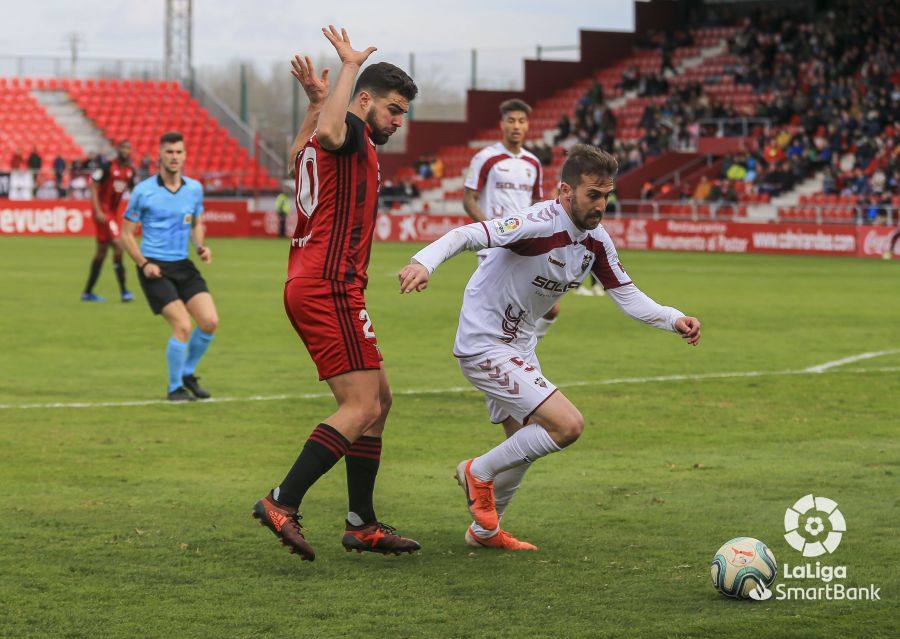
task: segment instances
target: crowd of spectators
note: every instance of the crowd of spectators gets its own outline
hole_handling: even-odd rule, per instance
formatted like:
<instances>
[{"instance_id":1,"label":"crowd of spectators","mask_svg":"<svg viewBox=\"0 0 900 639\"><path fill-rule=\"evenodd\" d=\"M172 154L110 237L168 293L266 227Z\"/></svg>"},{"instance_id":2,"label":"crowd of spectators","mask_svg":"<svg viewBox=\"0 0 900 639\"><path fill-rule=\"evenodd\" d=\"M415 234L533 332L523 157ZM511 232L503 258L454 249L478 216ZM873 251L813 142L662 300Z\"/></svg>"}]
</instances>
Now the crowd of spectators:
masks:
<instances>
[{"instance_id":1,"label":"crowd of spectators","mask_svg":"<svg viewBox=\"0 0 900 639\"><path fill-rule=\"evenodd\" d=\"M752 151L724 159L720 179L748 183L754 191L772 196L781 194L819 170L825 169L825 192L880 197L897 192L900 121L900 90L897 83L900 60L900 11L897 4L862 0L837 2L810 22L800 22L786 10L767 7L737 21L738 31L729 43L729 53L737 62L726 67L722 77L705 77L705 82L731 81L752 87L753 95L769 97L734 105L716 98L704 83L670 83L675 70L671 62L673 48L690 44L689 34L649 34L641 45L660 48L662 60L658 73L641 74L635 66L624 70L619 86L640 96L666 96L660 104L647 104L638 125L644 134L638 140L616 140L616 117L604 100L602 85L596 83L579 101L572 118L565 114L558 123L553 142L565 146L578 142L592 143L617 154L621 173L668 149L685 150L692 148L701 134L710 134L701 128L702 120L727 120L720 133L750 138ZM673 196L693 199L693 188L669 189ZM706 199L719 196L715 183ZM741 118L756 118L750 129ZM722 199L729 199L730 188L722 188Z\"/></svg>"},{"instance_id":2,"label":"crowd of spectators","mask_svg":"<svg viewBox=\"0 0 900 639\"><path fill-rule=\"evenodd\" d=\"M26 157L19 149L14 150L10 157L10 172L20 178L24 176L28 179L24 182L20 179L13 182L27 185L24 190L12 191L9 196L23 198L53 199L62 198L85 199L90 198L90 176L105 160L101 154L93 154L68 162L60 155L55 156L49 166L48 171L44 160L37 148L33 148ZM143 180L154 172L153 160L146 155L135 167L138 179Z\"/></svg>"},{"instance_id":3,"label":"crowd of spectators","mask_svg":"<svg viewBox=\"0 0 900 639\"><path fill-rule=\"evenodd\" d=\"M814 23L799 23L780 13L762 14L754 21L746 18L732 43L732 52L743 60L734 70L736 81L752 85L756 92L774 92L773 101L756 103L752 115L768 118L774 126L771 133L758 141L757 180L760 191L779 193L814 172L826 167L824 192L847 195L876 196L896 190L898 179L898 125L900 121L900 90L889 75L900 63L900 13L896 4L873 2L840 3Z\"/></svg>"}]
</instances>

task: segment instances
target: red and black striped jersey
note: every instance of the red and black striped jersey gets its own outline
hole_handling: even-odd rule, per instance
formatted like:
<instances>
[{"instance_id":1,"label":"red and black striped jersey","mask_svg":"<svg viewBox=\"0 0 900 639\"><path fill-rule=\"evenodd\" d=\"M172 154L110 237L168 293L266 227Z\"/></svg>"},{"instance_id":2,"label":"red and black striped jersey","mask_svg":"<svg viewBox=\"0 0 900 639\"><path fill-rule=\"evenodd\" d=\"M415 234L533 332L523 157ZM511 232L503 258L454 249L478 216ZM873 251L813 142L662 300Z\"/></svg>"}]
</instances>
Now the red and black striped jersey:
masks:
<instances>
[{"instance_id":1,"label":"red and black striped jersey","mask_svg":"<svg viewBox=\"0 0 900 639\"><path fill-rule=\"evenodd\" d=\"M332 151L323 148L314 134L295 158L295 192L298 220L292 240L288 264L288 281L295 278L310 278L356 283L365 288L377 211L378 194L380 189L380 170L375 145L370 136L370 127L362 120L350 112L346 114L347 134L342 147Z\"/></svg>"},{"instance_id":2,"label":"red and black striped jersey","mask_svg":"<svg viewBox=\"0 0 900 639\"><path fill-rule=\"evenodd\" d=\"M136 183L136 173L134 168L130 163L123 164L116 158L104 164L93 172L92 179L98 186L98 196L101 208L106 215L118 215L120 203L126 191L132 189Z\"/></svg>"}]
</instances>

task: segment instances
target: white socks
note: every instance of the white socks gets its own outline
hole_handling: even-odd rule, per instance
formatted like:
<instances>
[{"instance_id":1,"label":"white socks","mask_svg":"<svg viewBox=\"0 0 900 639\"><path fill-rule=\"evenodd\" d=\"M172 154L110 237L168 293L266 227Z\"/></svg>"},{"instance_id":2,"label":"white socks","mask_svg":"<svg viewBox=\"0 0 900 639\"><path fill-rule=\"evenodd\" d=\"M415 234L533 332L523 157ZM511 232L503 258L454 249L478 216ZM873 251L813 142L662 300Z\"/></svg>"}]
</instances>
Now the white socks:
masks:
<instances>
[{"instance_id":1,"label":"white socks","mask_svg":"<svg viewBox=\"0 0 900 639\"><path fill-rule=\"evenodd\" d=\"M500 473L495 477L494 484L494 490L495 506L499 517L502 517L509 503L512 499L519 487L525 473L530 467L532 463L526 463L521 465L510 468ZM486 530L473 521L471 527L475 534L480 537L484 538L491 537L500 530Z\"/></svg>"},{"instance_id":2,"label":"white socks","mask_svg":"<svg viewBox=\"0 0 900 639\"><path fill-rule=\"evenodd\" d=\"M470 471L475 478L481 481L492 481L502 472L508 469L530 463L541 457L551 453L560 451L561 447L556 444L544 428L537 424L533 424L522 428L500 444L472 461Z\"/></svg>"},{"instance_id":3,"label":"white socks","mask_svg":"<svg viewBox=\"0 0 900 639\"><path fill-rule=\"evenodd\" d=\"M535 322L535 334L538 340L542 339L547 333L550 327L556 320L556 318L550 320L540 317Z\"/></svg>"}]
</instances>

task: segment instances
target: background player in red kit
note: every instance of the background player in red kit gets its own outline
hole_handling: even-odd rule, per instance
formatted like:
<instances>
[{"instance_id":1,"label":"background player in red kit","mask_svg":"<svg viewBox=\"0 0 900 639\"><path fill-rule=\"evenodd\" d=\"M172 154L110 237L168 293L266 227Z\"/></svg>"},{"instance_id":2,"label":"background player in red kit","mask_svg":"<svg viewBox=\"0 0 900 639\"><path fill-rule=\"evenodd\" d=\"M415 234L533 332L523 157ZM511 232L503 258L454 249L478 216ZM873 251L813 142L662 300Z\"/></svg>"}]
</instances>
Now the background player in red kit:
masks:
<instances>
[{"instance_id":1,"label":"background player in red kit","mask_svg":"<svg viewBox=\"0 0 900 639\"><path fill-rule=\"evenodd\" d=\"M119 287L122 302L131 302L134 298L125 286L125 272L122 260L123 247L120 235L121 221L119 207L126 190L132 189L135 183L136 172L130 161L131 151L130 141L124 140L118 144L116 157L95 170L92 176L91 187L91 196L96 233L96 251L91 263L88 281L82 295L82 301L101 302L106 300L92 292L111 244L113 248L114 267Z\"/></svg>"},{"instance_id":2,"label":"background player in red kit","mask_svg":"<svg viewBox=\"0 0 900 639\"><path fill-rule=\"evenodd\" d=\"M348 550L388 553L413 552L421 547L416 541L402 537L376 518L372 497L381 454L381 437L391 402L390 388L384 372L372 323L365 306L364 292L376 216L380 176L376 145L385 143L400 126L418 88L406 73L390 63L373 64L365 69L353 85L360 68L375 49L353 50L346 31L330 27L322 32L334 46L343 64L330 96L326 78L316 78L310 59L294 59L294 73L310 97L310 106L300 134L315 130L308 139L299 137L294 146L298 223L292 239L284 297L286 313L316 364L320 379L328 382L339 409L315 428L283 481L253 507L253 515L305 561L315 559L315 552L303 535L298 521L300 501L312 485L345 455L350 510L341 544Z\"/></svg>"}]
</instances>

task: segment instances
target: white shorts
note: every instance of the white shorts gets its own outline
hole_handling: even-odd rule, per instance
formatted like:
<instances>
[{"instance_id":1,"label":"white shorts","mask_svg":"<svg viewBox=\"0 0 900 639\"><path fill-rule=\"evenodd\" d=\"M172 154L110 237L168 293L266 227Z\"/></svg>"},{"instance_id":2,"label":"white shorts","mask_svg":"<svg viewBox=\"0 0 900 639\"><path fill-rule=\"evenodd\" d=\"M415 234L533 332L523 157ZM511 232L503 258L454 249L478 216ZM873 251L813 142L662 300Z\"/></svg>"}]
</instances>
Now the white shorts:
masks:
<instances>
[{"instance_id":1,"label":"white shorts","mask_svg":"<svg viewBox=\"0 0 900 639\"><path fill-rule=\"evenodd\" d=\"M511 416L522 425L526 424L529 418L558 388L543 376L535 353L524 356L513 350L508 350L496 350L482 355L458 359L459 365L463 374L472 385L484 393L491 422L500 423Z\"/></svg>"}]
</instances>

